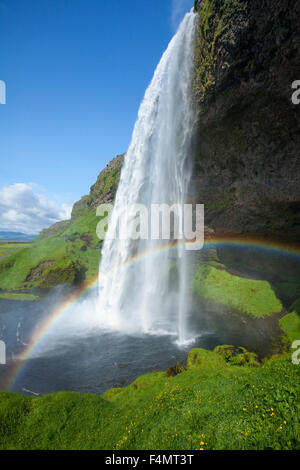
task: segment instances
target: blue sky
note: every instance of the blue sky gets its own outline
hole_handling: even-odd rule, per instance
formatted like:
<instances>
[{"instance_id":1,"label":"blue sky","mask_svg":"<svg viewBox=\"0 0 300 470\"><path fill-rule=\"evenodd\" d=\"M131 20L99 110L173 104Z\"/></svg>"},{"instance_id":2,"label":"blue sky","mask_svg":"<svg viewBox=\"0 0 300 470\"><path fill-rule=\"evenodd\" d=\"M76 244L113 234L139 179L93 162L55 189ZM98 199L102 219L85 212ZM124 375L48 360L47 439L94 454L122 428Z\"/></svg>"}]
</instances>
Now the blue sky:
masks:
<instances>
[{"instance_id":1,"label":"blue sky","mask_svg":"<svg viewBox=\"0 0 300 470\"><path fill-rule=\"evenodd\" d=\"M193 6L192 0L0 0L0 79L6 82L6 105L0 105L0 150L1 160L0 183L0 230L38 231L42 227L66 216L72 203L88 192L98 174L114 156L125 151L128 147L138 108L158 62L184 14ZM25 190L28 209L31 193L32 203L28 217L22 220L22 202ZM39 200L43 200L41 217L39 223L36 208ZM47 218L47 202L51 205L51 217ZM30 222L35 216L35 230Z\"/></svg>"}]
</instances>

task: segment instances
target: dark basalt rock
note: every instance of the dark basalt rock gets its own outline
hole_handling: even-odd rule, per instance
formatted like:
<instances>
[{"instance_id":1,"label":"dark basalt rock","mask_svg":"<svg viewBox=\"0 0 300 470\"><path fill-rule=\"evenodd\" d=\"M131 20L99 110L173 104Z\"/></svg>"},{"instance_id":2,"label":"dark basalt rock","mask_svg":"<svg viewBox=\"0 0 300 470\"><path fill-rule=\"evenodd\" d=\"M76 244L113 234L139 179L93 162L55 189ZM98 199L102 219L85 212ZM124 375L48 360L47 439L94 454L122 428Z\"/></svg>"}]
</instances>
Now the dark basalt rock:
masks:
<instances>
[{"instance_id":1,"label":"dark basalt rock","mask_svg":"<svg viewBox=\"0 0 300 470\"><path fill-rule=\"evenodd\" d=\"M194 86L197 111L194 146L196 160L191 189L193 200L205 204L206 224L217 232L228 232L278 237L284 240L298 241L300 237L300 106L292 104L292 82L300 78L299 66L300 60L300 2L296 0L285 1L277 0L230 0L226 2L218 0L206 0L200 9L196 48Z\"/></svg>"}]
</instances>

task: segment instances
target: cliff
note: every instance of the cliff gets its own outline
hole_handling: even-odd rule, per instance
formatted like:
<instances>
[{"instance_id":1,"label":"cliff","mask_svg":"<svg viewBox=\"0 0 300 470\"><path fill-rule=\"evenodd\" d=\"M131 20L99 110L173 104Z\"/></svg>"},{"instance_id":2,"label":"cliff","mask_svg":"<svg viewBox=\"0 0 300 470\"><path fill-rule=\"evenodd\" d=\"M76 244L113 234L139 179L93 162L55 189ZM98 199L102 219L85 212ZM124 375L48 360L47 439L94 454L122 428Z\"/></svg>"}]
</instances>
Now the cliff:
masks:
<instances>
[{"instance_id":1,"label":"cliff","mask_svg":"<svg viewBox=\"0 0 300 470\"><path fill-rule=\"evenodd\" d=\"M38 238L40 239L44 239L63 232L67 228L71 226L78 218L85 215L88 211L92 211L97 208L100 204L113 202L119 182L120 172L124 159L125 154L121 154L112 159L103 170L99 174L95 183L90 189L89 195L82 196L80 200L74 203L71 214L71 219L69 220L57 222L47 229L42 230Z\"/></svg>"},{"instance_id":2,"label":"cliff","mask_svg":"<svg viewBox=\"0 0 300 470\"><path fill-rule=\"evenodd\" d=\"M196 158L191 194L196 201L205 204L206 224L219 233L253 234L295 241L300 239L300 108L291 101L293 80L299 79L300 47L299 19L300 15L300 2L296 0L285 1L275 0L206 0L198 5L199 20L196 44L194 86L197 115L194 146Z\"/></svg>"}]
</instances>

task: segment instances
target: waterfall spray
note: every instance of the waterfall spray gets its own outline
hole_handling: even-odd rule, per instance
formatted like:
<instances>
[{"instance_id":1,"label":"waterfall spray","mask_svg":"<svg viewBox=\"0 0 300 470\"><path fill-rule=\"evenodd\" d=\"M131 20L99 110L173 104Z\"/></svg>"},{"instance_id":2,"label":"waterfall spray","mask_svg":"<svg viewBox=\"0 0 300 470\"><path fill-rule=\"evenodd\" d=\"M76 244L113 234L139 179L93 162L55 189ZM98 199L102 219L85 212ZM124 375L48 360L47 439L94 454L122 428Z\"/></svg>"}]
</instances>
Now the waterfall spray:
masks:
<instances>
[{"instance_id":1,"label":"waterfall spray","mask_svg":"<svg viewBox=\"0 0 300 470\"><path fill-rule=\"evenodd\" d=\"M188 264L183 244L172 250L165 249L165 240L131 240L122 235L115 239L111 236L116 230L118 223L122 218L121 233L132 221L132 215L123 208L139 203L148 207L152 204L184 204L191 174L190 142L194 117L191 102L191 81L194 53L194 39L197 15L190 11L185 17L159 63L140 107L129 148L127 152L103 249L99 272L99 298L98 309L102 324L108 327L127 332L138 331L153 333L162 332L177 335L179 342L184 342L187 338L186 314L187 310L187 276ZM130 263L131 258L145 252L150 256L140 256L140 262Z\"/></svg>"}]
</instances>

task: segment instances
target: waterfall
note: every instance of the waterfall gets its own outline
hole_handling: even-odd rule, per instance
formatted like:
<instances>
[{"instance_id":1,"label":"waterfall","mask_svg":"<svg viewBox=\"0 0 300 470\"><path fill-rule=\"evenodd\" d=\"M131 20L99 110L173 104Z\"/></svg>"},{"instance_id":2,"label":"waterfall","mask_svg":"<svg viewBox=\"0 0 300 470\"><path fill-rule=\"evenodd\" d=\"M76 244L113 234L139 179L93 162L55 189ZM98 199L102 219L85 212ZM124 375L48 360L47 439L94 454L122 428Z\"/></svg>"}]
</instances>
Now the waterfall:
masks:
<instances>
[{"instance_id":1,"label":"waterfall","mask_svg":"<svg viewBox=\"0 0 300 470\"><path fill-rule=\"evenodd\" d=\"M167 333L176 335L181 343L187 339L186 313L188 308L187 291L187 275L188 265L185 248L182 244L169 250L166 240L134 240L126 238L124 231L132 222L132 214L124 208L137 204L142 204L149 208L151 204L184 204L191 174L190 141L194 117L191 102L191 81L194 53L194 39L197 15L191 12L184 18L177 32L170 42L157 67L140 107L129 148L126 154L114 205L103 246L99 272L99 293L98 310L102 325L125 332ZM122 222L118 239L111 237L121 219Z\"/></svg>"}]
</instances>

